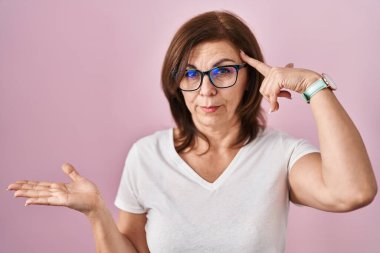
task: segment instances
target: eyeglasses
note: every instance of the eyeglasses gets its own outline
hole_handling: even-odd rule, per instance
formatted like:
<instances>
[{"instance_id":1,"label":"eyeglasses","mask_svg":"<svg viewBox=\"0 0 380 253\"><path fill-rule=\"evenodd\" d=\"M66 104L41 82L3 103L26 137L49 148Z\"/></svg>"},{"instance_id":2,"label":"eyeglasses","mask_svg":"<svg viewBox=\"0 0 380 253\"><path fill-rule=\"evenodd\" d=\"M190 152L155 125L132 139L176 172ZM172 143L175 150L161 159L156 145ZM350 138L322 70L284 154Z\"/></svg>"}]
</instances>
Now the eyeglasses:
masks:
<instances>
[{"instance_id":1,"label":"eyeglasses","mask_svg":"<svg viewBox=\"0 0 380 253\"><path fill-rule=\"evenodd\" d=\"M232 86L237 82L238 73L240 69L246 67L246 63L242 63L243 64L221 66L215 67L207 71L202 72L202 71L195 69L190 69L186 70L185 74L180 83L179 88L183 91L194 91L200 88L202 84L204 75L207 75L214 86L218 88L227 88Z\"/></svg>"}]
</instances>

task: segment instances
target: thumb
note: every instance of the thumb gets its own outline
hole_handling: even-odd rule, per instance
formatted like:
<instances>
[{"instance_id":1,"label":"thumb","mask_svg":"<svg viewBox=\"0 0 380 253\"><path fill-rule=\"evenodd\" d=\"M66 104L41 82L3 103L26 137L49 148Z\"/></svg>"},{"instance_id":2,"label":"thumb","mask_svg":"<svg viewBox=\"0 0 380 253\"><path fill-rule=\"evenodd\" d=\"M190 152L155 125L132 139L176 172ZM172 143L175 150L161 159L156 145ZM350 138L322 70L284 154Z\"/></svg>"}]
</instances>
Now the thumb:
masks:
<instances>
[{"instance_id":1,"label":"thumb","mask_svg":"<svg viewBox=\"0 0 380 253\"><path fill-rule=\"evenodd\" d=\"M289 63L284 67L287 68L293 68L294 67L294 63Z\"/></svg>"},{"instance_id":2,"label":"thumb","mask_svg":"<svg viewBox=\"0 0 380 253\"><path fill-rule=\"evenodd\" d=\"M69 176L73 181L77 181L77 180L81 179L81 177L80 175L72 165L67 162L66 162L62 165L61 169L62 167L63 172Z\"/></svg>"}]
</instances>

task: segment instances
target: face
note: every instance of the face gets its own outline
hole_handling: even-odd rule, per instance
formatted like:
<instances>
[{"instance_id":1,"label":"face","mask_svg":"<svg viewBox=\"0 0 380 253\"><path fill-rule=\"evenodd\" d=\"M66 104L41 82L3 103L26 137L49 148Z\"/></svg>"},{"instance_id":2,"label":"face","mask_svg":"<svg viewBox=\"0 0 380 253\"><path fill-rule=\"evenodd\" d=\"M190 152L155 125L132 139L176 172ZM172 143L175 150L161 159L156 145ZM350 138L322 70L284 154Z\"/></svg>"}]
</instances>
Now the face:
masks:
<instances>
[{"instance_id":1,"label":"face","mask_svg":"<svg viewBox=\"0 0 380 253\"><path fill-rule=\"evenodd\" d=\"M238 77L234 86L227 88L217 88L210 82L209 77L205 75L201 86L198 90L192 91L182 91L185 101L187 107L191 113L194 124L198 128L210 127L215 129L222 128L228 128L235 124L238 118L235 112L241 100L247 84L247 68L243 68L238 71ZM218 66L231 65L239 64L243 63L239 55L239 49L235 48L232 44L226 41L216 41L214 42L205 42L200 44L193 48L190 54L188 65L188 69L197 69L201 71L206 71Z\"/></svg>"}]
</instances>

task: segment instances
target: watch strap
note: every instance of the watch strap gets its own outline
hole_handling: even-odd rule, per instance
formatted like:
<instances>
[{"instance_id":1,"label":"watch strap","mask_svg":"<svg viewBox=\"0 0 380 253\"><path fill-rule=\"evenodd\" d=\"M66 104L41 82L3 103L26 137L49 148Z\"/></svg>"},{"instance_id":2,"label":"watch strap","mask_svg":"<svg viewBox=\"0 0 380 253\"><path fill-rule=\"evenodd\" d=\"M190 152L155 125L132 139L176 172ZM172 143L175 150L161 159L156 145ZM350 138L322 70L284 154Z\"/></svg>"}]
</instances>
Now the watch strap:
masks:
<instances>
[{"instance_id":1,"label":"watch strap","mask_svg":"<svg viewBox=\"0 0 380 253\"><path fill-rule=\"evenodd\" d=\"M320 91L326 88L328 88L328 86L322 78L320 78L309 86L302 94L302 96L307 103L310 103L310 100L312 96L313 96Z\"/></svg>"}]
</instances>

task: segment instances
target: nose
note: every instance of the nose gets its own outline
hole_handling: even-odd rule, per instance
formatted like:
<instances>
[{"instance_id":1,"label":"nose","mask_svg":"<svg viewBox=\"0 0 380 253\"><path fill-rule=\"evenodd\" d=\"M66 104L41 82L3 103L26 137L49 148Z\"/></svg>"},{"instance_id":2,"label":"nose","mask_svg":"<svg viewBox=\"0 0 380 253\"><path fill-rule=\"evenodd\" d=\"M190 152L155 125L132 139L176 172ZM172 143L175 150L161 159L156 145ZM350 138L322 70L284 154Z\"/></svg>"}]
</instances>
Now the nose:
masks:
<instances>
[{"instance_id":1,"label":"nose","mask_svg":"<svg viewBox=\"0 0 380 253\"><path fill-rule=\"evenodd\" d=\"M203 79L202 84L200 88L199 94L205 96L211 96L216 95L217 91L215 86L211 83L210 77L207 74L203 76Z\"/></svg>"}]
</instances>

